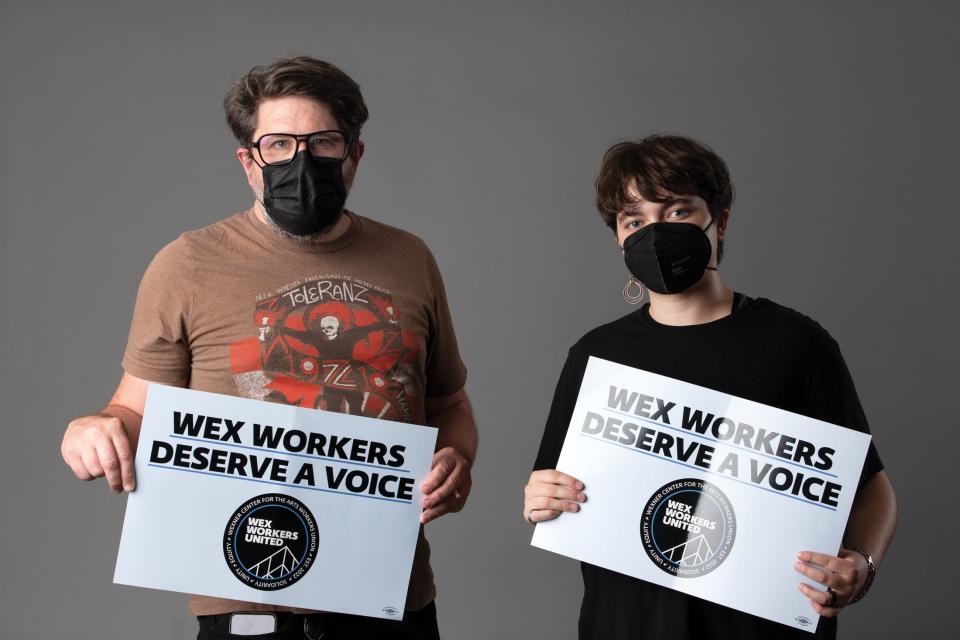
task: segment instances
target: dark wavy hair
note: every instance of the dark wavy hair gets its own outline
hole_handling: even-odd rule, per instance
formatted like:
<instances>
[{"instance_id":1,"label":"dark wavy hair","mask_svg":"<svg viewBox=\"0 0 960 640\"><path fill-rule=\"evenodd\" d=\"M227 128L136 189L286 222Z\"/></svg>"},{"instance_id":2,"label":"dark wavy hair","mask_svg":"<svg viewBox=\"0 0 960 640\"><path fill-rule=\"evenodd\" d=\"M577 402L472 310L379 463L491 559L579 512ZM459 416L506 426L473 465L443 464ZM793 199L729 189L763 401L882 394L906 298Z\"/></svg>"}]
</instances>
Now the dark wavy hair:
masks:
<instances>
[{"instance_id":1,"label":"dark wavy hair","mask_svg":"<svg viewBox=\"0 0 960 640\"><path fill-rule=\"evenodd\" d=\"M235 138L242 144L251 143L253 133L256 129L256 110L259 103L264 100L286 96L301 96L315 99L328 107L353 144L359 139L361 128L370 117L358 84L334 64L307 56L281 58L270 65L256 66L233 83L226 94L223 103L227 122Z\"/></svg>"},{"instance_id":2,"label":"dark wavy hair","mask_svg":"<svg viewBox=\"0 0 960 640\"><path fill-rule=\"evenodd\" d=\"M652 135L637 141L629 141L616 144L605 152L596 181L596 204L603 222L615 232L617 215L635 200L628 193L633 186L646 201L661 202L667 201L667 193L704 198L714 222L732 204L735 194L727 165L716 153L703 143L687 137L672 135ZM721 243L718 248L718 259L722 258L723 248Z\"/></svg>"}]
</instances>

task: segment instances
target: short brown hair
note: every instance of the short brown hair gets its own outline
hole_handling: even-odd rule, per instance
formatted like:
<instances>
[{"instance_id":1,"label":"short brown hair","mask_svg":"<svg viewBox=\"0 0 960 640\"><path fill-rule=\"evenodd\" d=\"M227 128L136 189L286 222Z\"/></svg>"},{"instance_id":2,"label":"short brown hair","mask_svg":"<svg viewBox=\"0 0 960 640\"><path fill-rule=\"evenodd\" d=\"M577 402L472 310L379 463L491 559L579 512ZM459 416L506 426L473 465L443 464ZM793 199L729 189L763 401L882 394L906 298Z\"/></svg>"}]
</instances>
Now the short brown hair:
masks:
<instances>
[{"instance_id":1,"label":"short brown hair","mask_svg":"<svg viewBox=\"0 0 960 640\"><path fill-rule=\"evenodd\" d=\"M608 149L604 155L596 181L596 204L603 222L616 232L617 215L634 201L628 192L633 185L644 199L655 202L665 202L667 192L679 195L695 195L704 199L714 220L730 207L734 198L734 190L726 163L706 145L691 138L673 135L652 135L637 141L621 142ZM718 249L718 258L722 256L722 245Z\"/></svg>"},{"instance_id":2,"label":"short brown hair","mask_svg":"<svg viewBox=\"0 0 960 640\"><path fill-rule=\"evenodd\" d=\"M356 143L362 127L369 115L358 84L335 65L312 57L300 56L280 59L269 65L256 66L233 83L226 95L223 102L227 122L233 134L241 144L250 143L256 127L256 110L259 103L263 100L287 96L303 96L319 101L327 106L352 143Z\"/></svg>"}]
</instances>

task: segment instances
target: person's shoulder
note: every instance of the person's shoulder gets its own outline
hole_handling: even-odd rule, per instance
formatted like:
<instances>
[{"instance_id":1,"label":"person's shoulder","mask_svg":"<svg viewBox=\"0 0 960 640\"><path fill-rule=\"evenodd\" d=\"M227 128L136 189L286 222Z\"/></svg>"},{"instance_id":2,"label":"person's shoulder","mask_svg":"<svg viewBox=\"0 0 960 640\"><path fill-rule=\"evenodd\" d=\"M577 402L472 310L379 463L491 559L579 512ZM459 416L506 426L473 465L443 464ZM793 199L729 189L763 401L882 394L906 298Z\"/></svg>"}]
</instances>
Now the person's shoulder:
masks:
<instances>
[{"instance_id":1,"label":"person's shoulder","mask_svg":"<svg viewBox=\"0 0 960 640\"><path fill-rule=\"evenodd\" d=\"M190 240L186 237L187 233L181 233L178 237L169 242L159 249L151 261L148 270L155 271L159 270L166 271L187 266L192 257L193 251Z\"/></svg>"},{"instance_id":2,"label":"person's shoulder","mask_svg":"<svg viewBox=\"0 0 960 640\"><path fill-rule=\"evenodd\" d=\"M635 310L616 319L598 326L586 332L570 347L570 355L585 359L592 355L606 352L611 344L618 344L620 338L625 334L635 330L636 321L635 315L643 310Z\"/></svg>"},{"instance_id":3,"label":"person's shoulder","mask_svg":"<svg viewBox=\"0 0 960 640\"><path fill-rule=\"evenodd\" d=\"M166 271L177 269L183 269L191 266L195 256L207 253L211 253L220 248L224 247L226 242L239 231L242 220L243 213L241 212L200 228L185 231L181 233L174 239L163 246L154 256L150 268L154 270L160 269Z\"/></svg>"},{"instance_id":4,"label":"person's shoulder","mask_svg":"<svg viewBox=\"0 0 960 640\"><path fill-rule=\"evenodd\" d=\"M218 245L228 238L241 232L245 222L245 212L237 212L213 223L199 228L183 232L173 243L182 242L186 247L195 248L210 245Z\"/></svg>"},{"instance_id":5,"label":"person's shoulder","mask_svg":"<svg viewBox=\"0 0 960 640\"><path fill-rule=\"evenodd\" d=\"M832 348L836 346L836 341L820 323L811 317L797 310L763 297L751 300L741 311L745 312L745 317L762 324L766 328L777 335L779 340L788 340L796 343L804 348L816 349L821 348Z\"/></svg>"},{"instance_id":6,"label":"person's shoulder","mask_svg":"<svg viewBox=\"0 0 960 640\"><path fill-rule=\"evenodd\" d=\"M366 215L354 213L363 226L363 234L373 240L386 242L392 248L398 251L415 252L423 254L430 254L430 250L424 240L417 235L404 229L386 223Z\"/></svg>"}]
</instances>

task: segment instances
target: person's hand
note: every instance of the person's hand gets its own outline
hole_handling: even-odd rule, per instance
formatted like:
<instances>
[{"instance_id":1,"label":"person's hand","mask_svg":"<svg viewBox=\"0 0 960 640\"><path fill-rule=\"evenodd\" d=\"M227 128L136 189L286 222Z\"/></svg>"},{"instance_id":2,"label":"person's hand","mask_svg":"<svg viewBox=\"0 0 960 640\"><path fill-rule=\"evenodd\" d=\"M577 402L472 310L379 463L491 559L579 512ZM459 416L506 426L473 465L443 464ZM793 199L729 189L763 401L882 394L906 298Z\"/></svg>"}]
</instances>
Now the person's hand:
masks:
<instances>
[{"instance_id":1,"label":"person's hand","mask_svg":"<svg viewBox=\"0 0 960 640\"><path fill-rule=\"evenodd\" d=\"M61 453L65 462L79 479L88 481L105 476L111 492L131 491L135 490L135 473L134 469L135 451L121 420L116 417L101 413L75 419L69 425L64 435L61 447Z\"/></svg>"},{"instance_id":2,"label":"person's hand","mask_svg":"<svg viewBox=\"0 0 960 640\"><path fill-rule=\"evenodd\" d=\"M424 496L420 502L424 510L419 520L424 524L446 513L458 512L464 507L472 486L472 482L469 461L452 447L446 447L434 453L431 471L420 486Z\"/></svg>"},{"instance_id":3,"label":"person's hand","mask_svg":"<svg viewBox=\"0 0 960 640\"><path fill-rule=\"evenodd\" d=\"M576 512L580 510L580 503L586 502L586 495L582 492L584 484L575 478L564 473L554 470L539 470L531 473L530 477L524 491L523 517L528 523L533 524L558 517L563 512Z\"/></svg>"},{"instance_id":4,"label":"person's hand","mask_svg":"<svg viewBox=\"0 0 960 640\"><path fill-rule=\"evenodd\" d=\"M819 615L830 618L837 616L841 608L850 602L864 584L868 574L868 566L862 554L843 548L837 557L810 551L803 551L798 554L798 560L794 566L795 570L805 576L827 587L825 591L818 590L804 583L799 583L798 588L810 601L812 607Z\"/></svg>"}]
</instances>

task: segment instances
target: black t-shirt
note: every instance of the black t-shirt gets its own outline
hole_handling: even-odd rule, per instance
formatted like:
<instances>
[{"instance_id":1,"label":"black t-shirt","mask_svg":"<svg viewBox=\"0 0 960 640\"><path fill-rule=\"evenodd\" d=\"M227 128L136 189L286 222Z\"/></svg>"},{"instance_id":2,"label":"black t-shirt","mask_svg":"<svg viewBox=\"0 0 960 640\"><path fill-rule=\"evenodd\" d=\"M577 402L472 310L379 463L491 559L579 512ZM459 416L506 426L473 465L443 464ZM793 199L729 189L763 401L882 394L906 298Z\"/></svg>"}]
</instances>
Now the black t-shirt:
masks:
<instances>
[{"instance_id":1,"label":"black t-shirt","mask_svg":"<svg viewBox=\"0 0 960 640\"><path fill-rule=\"evenodd\" d=\"M613 322L590 331L571 348L559 379L534 469L555 469L589 356L595 356L867 433L868 425L837 342L814 320L766 299L751 299L736 293L731 315L702 325L676 326L662 325L651 318L648 305ZM585 589L579 624L581 638L611 640L633 638L681 640L686 638L743 640L781 638L811 639L811 634L586 563L581 563ZM884 466L871 442L861 477L861 484ZM836 634L836 619L821 619L815 638L833 638Z\"/></svg>"}]
</instances>

